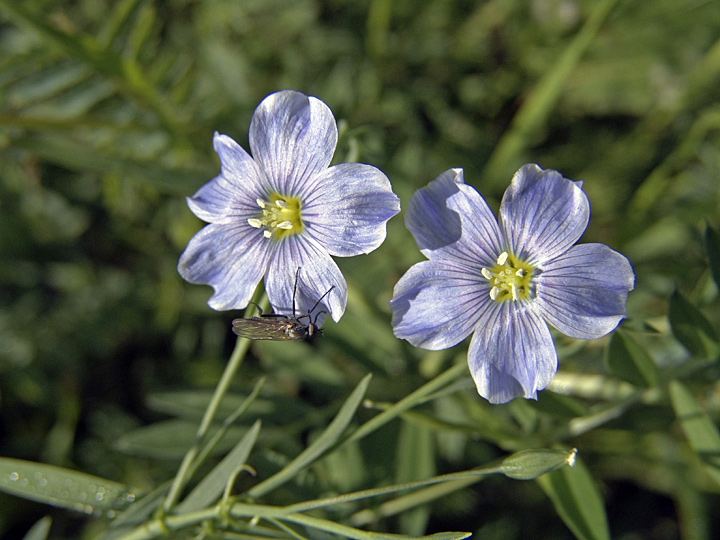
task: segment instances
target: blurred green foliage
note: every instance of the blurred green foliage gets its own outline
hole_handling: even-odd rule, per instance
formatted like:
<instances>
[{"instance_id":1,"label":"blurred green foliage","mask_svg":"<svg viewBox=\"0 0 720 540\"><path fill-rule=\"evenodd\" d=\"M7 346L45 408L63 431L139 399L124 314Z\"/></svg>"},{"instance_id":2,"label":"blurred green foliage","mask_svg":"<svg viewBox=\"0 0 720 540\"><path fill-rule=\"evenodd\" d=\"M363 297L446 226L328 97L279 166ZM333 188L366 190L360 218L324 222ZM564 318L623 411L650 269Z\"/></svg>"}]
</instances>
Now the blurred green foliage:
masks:
<instances>
[{"instance_id":1,"label":"blurred green foliage","mask_svg":"<svg viewBox=\"0 0 720 540\"><path fill-rule=\"evenodd\" d=\"M577 447L588 475L565 485L558 475L539 484L493 478L396 515L365 522L369 528L411 534L466 530L484 539L603 537L602 525L588 532L553 507L565 491L593 484L603 498L611 537L708 540L719 535L716 430L720 409L718 350L718 228L720 217L720 11L715 0L457 0L427 1L405 0L1 0L0 17L0 455L72 468L149 492L173 476L234 345L229 323L238 313L215 313L205 305L211 289L184 283L176 272L177 257L201 225L183 200L220 171L212 148L213 131L225 132L247 148L247 130L254 107L270 92L287 88L318 96L330 106L342 126L337 162L350 157L382 168L405 205L413 192L450 167L464 167L466 177L495 207L514 170L530 161L583 182L594 212L583 241L601 241L629 256L638 277L622 334L589 343L556 336L562 366L555 384L536 401L490 406L475 394L469 377L359 442L328 456L268 497L267 503L281 504L471 468L527 447ZM372 255L337 261L351 286L346 316L315 344L255 343L219 416L232 412L262 374L268 379L238 431L216 446L218 457L232 448L257 417L264 421L250 463L263 480L291 461L325 428L354 387L369 372L374 374L367 396L375 406L358 410L358 424L407 395L463 355L463 347L430 354L393 338L387 303L394 283L420 255L399 216L389 223L387 242ZM42 515L52 514L51 538L91 537L106 524L0 494L0 534L20 538ZM259 481L243 476L237 490ZM694 424L682 415L703 413Z\"/></svg>"}]
</instances>

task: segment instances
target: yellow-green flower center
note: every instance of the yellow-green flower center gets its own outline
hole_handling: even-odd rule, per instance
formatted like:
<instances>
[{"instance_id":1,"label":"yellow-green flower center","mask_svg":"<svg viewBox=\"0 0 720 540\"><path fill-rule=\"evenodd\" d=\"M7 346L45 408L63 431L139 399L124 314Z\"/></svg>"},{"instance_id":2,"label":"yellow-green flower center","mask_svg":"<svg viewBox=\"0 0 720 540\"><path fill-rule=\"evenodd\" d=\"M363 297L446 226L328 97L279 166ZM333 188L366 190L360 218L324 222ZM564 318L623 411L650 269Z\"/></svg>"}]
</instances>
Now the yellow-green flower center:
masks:
<instances>
[{"instance_id":1,"label":"yellow-green flower center","mask_svg":"<svg viewBox=\"0 0 720 540\"><path fill-rule=\"evenodd\" d=\"M266 200L258 198L256 201L260 209L260 211L257 217L248 219L248 224L255 228L263 229L263 235L267 238L274 238L278 240L287 236L301 233L303 229L303 225L301 215L301 202L299 198L281 195L273 192L268 195Z\"/></svg>"},{"instance_id":2,"label":"yellow-green flower center","mask_svg":"<svg viewBox=\"0 0 720 540\"><path fill-rule=\"evenodd\" d=\"M528 299L531 294L531 281L533 273L533 267L527 263L516 258L515 256L505 251L498 257L495 265L490 268L482 268L481 273L489 282L491 286L490 295L491 299L498 302L510 300L515 301Z\"/></svg>"}]
</instances>

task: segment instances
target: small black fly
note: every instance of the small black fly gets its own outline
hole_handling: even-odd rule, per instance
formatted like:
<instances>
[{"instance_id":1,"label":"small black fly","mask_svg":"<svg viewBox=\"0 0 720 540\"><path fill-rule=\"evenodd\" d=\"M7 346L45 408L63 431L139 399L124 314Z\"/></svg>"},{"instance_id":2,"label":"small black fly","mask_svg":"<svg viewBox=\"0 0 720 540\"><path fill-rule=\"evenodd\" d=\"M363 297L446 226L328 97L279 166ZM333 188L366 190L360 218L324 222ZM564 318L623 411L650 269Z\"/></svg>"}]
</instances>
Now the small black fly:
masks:
<instances>
[{"instance_id":1,"label":"small black fly","mask_svg":"<svg viewBox=\"0 0 720 540\"><path fill-rule=\"evenodd\" d=\"M296 317L295 312L295 298L300 267L297 269L293 294L293 316L278 314L264 314L260 306L250 301L258 309L259 315L247 318L239 318L232 321L233 332L241 337L256 340L311 340L316 333L321 332L316 322L318 317L323 311L319 312L312 319L312 313L320 303L332 290L334 286L321 296L313 306L306 314Z\"/></svg>"}]
</instances>

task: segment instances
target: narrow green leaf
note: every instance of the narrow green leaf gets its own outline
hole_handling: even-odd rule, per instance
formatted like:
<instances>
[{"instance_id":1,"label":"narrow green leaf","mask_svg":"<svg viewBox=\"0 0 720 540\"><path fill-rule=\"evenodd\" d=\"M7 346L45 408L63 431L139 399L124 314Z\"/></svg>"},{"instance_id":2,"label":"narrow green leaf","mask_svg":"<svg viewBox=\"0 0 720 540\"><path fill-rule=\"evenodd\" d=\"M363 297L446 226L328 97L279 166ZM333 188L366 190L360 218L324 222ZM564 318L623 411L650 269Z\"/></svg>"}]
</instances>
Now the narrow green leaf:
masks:
<instances>
[{"instance_id":1,"label":"narrow green leaf","mask_svg":"<svg viewBox=\"0 0 720 540\"><path fill-rule=\"evenodd\" d=\"M566 395L546 389L545 391L538 393L538 399L534 406L538 411L558 417L563 418L573 418L583 416L589 413L588 407L579 400L569 395Z\"/></svg>"},{"instance_id":2,"label":"narrow green leaf","mask_svg":"<svg viewBox=\"0 0 720 540\"><path fill-rule=\"evenodd\" d=\"M160 191L183 195L192 192L212 175L212 171L199 168L177 168L165 167L156 161L144 161L115 154L105 149L94 148L71 138L67 133L50 134L46 133L42 135L26 135L13 138L13 146L31 151L41 159L72 169L85 171L89 170L101 173L116 172L125 177L131 177L152 186Z\"/></svg>"},{"instance_id":3,"label":"narrow green leaf","mask_svg":"<svg viewBox=\"0 0 720 540\"><path fill-rule=\"evenodd\" d=\"M713 228L707 224L705 236L705 246L707 253L711 274L717 286L720 288L720 234Z\"/></svg>"},{"instance_id":4,"label":"narrow green leaf","mask_svg":"<svg viewBox=\"0 0 720 540\"><path fill-rule=\"evenodd\" d=\"M400 429L396 457L396 479L399 484L432 477L435 473L435 456L433 440L433 432L423 427L419 427L407 422L402 422ZM425 531L430 515L430 505L421 505L401 513L399 520L401 532L413 536L422 535Z\"/></svg>"},{"instance_id":5,"label":"narrow green leaf","mask_svg":"<svg viewBox=\"0 0 720 540\"><path fill-rule=\"evenodd\" d=\"M184 127L179 120L177 112L170 102L146 77L141 66L109 47L105 47L91 35L78 33L69 33L51 24L45 13L27 7L27 3L15 2L1 2L0 6L8 17L20 24L30 26L47 41L52 43L68 55L83 63L92 67L95 71L111 80L124 93L139 103L154 111L168 132L180 140L184 140Z\"/></svg>"},{"instance_id":6,"label":"narrow green leaf","mask_svg":"<svg viewBox=\"0 0 720 540\"><path fill-rule=\"evenodd\" d=\"M701 358L707 358L715 356L719 351L717 334L712 326L700 311L676 290L670 298L668 316L673 335L692 355Z\"/></svg>"},{"instance_id":7,"label":"narrow green leaf","mask_svg":"<svg viewBox=\"0 0 720 540\"><path fill-rule=\"evenodd\" d=\"M356 540L460 540L468 537L472 533L458 532L447 532L415 537L390 533L372 532L360 530L343 524L303 514L289 514L279 517L280 520L305 526L310 529Z\"/></svg>"},{"instance_id":8,"label":"narrow green leaf","mask_svg":"<svg viewBox=\"0 0 720 540\"><path fill-rule=\"evenodd\" d=\"M425 400L432 394L455 380L462 375L467 373L467 362L459 362L451 367L396 403L390 406L358 428L343 441L342 445L347 445L364 437Z\"/></svg>"},{"instance_id":9,"label":"narrow green leaf","mask_svg":"<svg viewBox=\"0 0 720 540\"><path fill-rule=\"evenodd\" d=\"M97 539L98 540L114 536L113 529L120 529L138 525L147 519L161 504L171 485L170 480L162 484L149 493L139 498L131 504L116 518L110 524L110 528L108 534Z\"/></svg>"},{"instance_id":10,"label":"narrow green leaf","mask_svg":"<svg viewBox=\"0 0 720 540\"><path fill-rule=\"evenodd\" d=\"M658 370L654 362L638 343L629 335L621 330L617 330L613 335L606 350L605 360L609 371L617 377L639 387L653 387L657 385L660 379Z\"/></svg>"},{"instance_id":11,"label":"narrow green leaf","mask_svg":"<svg viewBox=\"0 0 720 540\"><path fill-rule=\"evenodd\" d=\"M525 480L529 480L537 478L542 475L555 470L566 465L574 466L577 452L575 449L569 451L546 449L539 449L537 450L524 450L511 455L504 459L502 463L502 470L505 475L514 479Z\"/></svg>"},{"instance_id":12,"label":"narrow green leaf","mask_svg":"<svg viewBox=\"0 0 720 540\"><path fill-rule=\"evenodd\" d=\"M691 447L699 457L709 475L720 485L720 435L717 428L709 417L701 408L689 390L681 383L677 381L672 381L669 388L672 406Z\"/></svg>"},{"instance_id":13,"label":"narrow green leaf","mask_svg":"<svg viewBox=\"0 0 720 540\"><path fill-rule=\"evenodd\" d=\"M233 473L245 464L257 438L261 425L261 421L256 421L236 446L199 483L177 507L177 513L186 513L201 509L213 503L220 497Z\"/></svg>"},{"instance_id":14,"label":"narrow green leaf","mask_svg":"<svg viewBox=\"0 0 720 540\"><path fill-rule=\"evenodd\" d=\"M256 498L276 488L289 480L319 457L329 448L337 442L351 421L366 392L371 376L367 375L358 385L343 405L338 413L331 423L315 441L283 469L271 477L257 485L247 492L248 496Z\"/></svg>"},{"instance_id":15,"label":"narrow green leaf","mask_svg":"<svg viewBox=\"0 0 720 540\"><path fill-rule=\"evenodd\" d=\"M604 504L591 476L582 462L578 460L573 468L565 467L546 475L539 477L537 481L552 501L558 513L565 523L579 540L609 540L610 536Z\"/></svg>"},{"instance_id":16,"label":"narrow green leaf","mask_svg":"<svg viewBox=\"0 0 720 540\"><path fill-rule=\"evenodd\" d=\"M116 448L120 451L128 454L163 459L182 459L187 450L195 442L197 434L197 423L181 420L167 420L139 428L123 434L116 443ZM233 442L239 439L245 434L246 428L233 426L212 452L216 455L224 453L233 448Z\"/></svg>"},{"instance_id":17,"label":"narrow green leaf","mask_svg":"<svg viewBox=\"0 0 720 540\"><path fill-rule=\"evenodd\" d=\"M36 522L30 529L23 538L23 540L45 540L48 536L52 522L51 516L45 516Z\"/></svg>"},{"instance_id":18,"label":"narrow green leaf","mask_svg":"<svg viewBox=\"0 0 720 540\"><path fill-rule=\"evenodd\" d=\"M113 513L124 508L137 498L137 493L127 486L83 473L50 465L9 458L0 458L0 490L15 496L87 514Z\"/></svg>"},{"instance_id":19,"label":"narrow green leaf","mask_svg":"<svg viewBox=\"0 0 720 540\"><path fill-rule=\"evenodd\" d=\"M542 77L531 91L513 119L509 128L495 146L492 154L488 160L483 173L486 188L495 187L506 180L515 168L518 161L532 139L546 123L562 94L566 81L585 53L618 0L604 0L594 3L592 11L580 30L552 64L551 68L545 71Z\"/></svg>"}]
</instances>

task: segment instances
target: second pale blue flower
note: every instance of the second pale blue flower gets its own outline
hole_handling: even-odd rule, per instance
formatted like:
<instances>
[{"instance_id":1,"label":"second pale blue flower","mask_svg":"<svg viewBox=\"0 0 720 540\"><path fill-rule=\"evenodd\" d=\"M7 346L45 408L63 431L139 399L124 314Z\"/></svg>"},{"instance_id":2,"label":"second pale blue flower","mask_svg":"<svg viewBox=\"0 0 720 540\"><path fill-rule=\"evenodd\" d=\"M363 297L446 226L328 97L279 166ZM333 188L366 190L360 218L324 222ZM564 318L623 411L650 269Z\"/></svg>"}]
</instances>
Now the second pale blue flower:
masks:
<instances>
[{"instance_id":1,"label":"second pale blue flower","mask_svg":"<svg viewBox=\"0 0 720 540\"><path fill-rule=\"evenodd\" d=\"M552 381L557 369L557 355L547 322L569 337L586 339L602 337L614 329L625 315L627 294L634 286L634 274L628 259L603 244L592 243L573 246L587 228L590 213L588 200L579 182L572 182L554 170L542 170L536 165L526 165L517 172L501 203L499 224L478 191L464 183L462 169L451 169L412 196L404 219L420 250L429 260L413 265L397 284L391 302L395 335L421 348L436 350L452 347L473 333L468 353L468 364L479 393L493 403L504 403L518 396L533 398Z\"/></svg>"}]
</instances>

